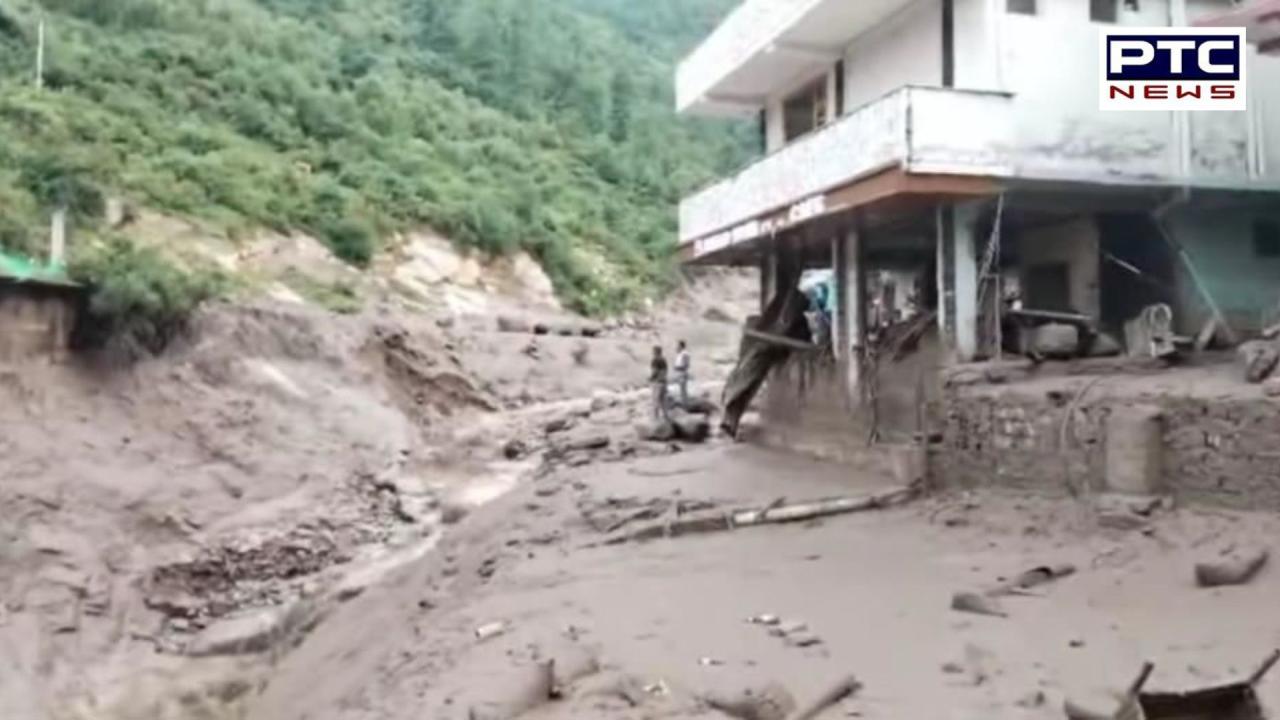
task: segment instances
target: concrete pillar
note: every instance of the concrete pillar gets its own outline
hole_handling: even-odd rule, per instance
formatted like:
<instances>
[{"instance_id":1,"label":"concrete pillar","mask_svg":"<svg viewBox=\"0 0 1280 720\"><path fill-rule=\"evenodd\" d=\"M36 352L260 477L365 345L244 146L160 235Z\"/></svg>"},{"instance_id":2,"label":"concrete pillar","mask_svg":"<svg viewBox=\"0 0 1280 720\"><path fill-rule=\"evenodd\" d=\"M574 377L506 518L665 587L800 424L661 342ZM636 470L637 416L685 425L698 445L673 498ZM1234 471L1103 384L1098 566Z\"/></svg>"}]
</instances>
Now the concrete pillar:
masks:
<instances>
[{"instance_id":1,"label":"concrete pillar","mask_svg":"<svg viewBox=\"0 0 1280 720\"><path fill-rule=\"evenodd\" d=\"M759 261L760 283L760 312L764 311L777 293L778 264L779 260L776 246L774 240L768 240L761 252Z\"/></svg>"},{"instance_id":2,"label":"concrete pillar","mask_svg":"<svg viewBox=\"0 0 1280 720\"><path fill-rule=\"evenodd\" d=\"M51 237L49 253L49 264L54 267L61 267L65 260L66 233L67 221L67 209L60 208L52 214L51 229Z\"/></svg>"},{"instance_id":3,"label":"concrete pillar","mask_svg":"<svg viewBox=\"0 0 1280 720\"><path fill-rule=\"evenodd\" d=\"M954 277L956 351L959 360L967 362L974 360L978 351L978 339L979 249L981 244L975 236L981 205L973 203L957 206L955 210L953 260L955 264Z\"/></svg>"},{"instance_id":4,"label":"concrete pillar","mask_svg":"<svg viewBox=\"0 0 1280 720\"><path fill-rule=\"evenodd\" d=\"M833 240L833 269L836 294L833 335L837 364L845 378L850 400L855 400L860 397L863 371L862 361L866 340L866 275L863 234L856 225Z\"/></svg>"}]
</instances>

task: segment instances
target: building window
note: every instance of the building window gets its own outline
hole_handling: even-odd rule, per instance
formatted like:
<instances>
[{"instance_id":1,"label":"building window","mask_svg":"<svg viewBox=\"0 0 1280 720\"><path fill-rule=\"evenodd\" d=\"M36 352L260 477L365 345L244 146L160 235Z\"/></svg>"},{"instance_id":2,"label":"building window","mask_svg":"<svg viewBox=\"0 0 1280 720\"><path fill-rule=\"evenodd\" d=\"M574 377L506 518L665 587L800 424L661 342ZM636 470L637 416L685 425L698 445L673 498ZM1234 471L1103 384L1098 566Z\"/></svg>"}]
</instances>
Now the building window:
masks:
<instances>
[{"instance_id":1,"label":"building window","mask_svg":"<svg viewBox=\"0 0 1280 720\"><path fill-rule=\"evenodd\" d=\"M1090 12L1091 20L1095 22L1110 23L1116 23L1118 20L1118 6L1119 0L1090 0Z\"/></svg>"},{"instance_id":2,"label":"building window","mask_svg":"<svg viewBox=\"0 0 1280 720\"><path fill-rule=\"evenodd\" d=\"M1014 14L1037 15L1037 0L1007 0L1007 11Z\"/></svg>"},{"instance_id":3,"label":"building window","mask_svg":"<svg viewBox=\"0 0 1280 720\"><path fill-rule=\"evenodd\" d=\"M1257 220L1253 226L1253 240L1255 255L1260 258L1269 258L1273 259L1280 258L1280 223L1266 220Z\"/></svg>"},{"instance_id":4,"label":"building window","mask_svg":"<svg viewBox=\"0 0 1280 720\"><path fill-rule=\"evenodd\" d=\"M784 104L784 128L786 141L790 142L817 129L827 122L827 78L824 76L786 100Z\"/></svg>"}]
</instances>

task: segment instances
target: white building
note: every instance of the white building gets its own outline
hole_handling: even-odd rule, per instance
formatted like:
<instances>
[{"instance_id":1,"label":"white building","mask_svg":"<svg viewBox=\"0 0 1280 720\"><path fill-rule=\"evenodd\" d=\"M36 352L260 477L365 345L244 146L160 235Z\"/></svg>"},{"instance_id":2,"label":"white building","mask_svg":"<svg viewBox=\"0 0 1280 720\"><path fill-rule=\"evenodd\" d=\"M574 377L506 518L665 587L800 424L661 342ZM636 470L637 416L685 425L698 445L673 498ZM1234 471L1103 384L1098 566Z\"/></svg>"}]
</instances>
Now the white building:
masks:
<instances>
[{"instance_id":1,"label":"white building","mask_svg":"<svg viewBox=\"0 0 1280 720\"><path fill-rule=\"evenodd\" d=\"M978 306L983 284L980 269L999 216L1001 259L998 274L1019 285L1030 308L1086 314L1114 335L1145 306L1162 301L1174 308L1179 330L1193 335L1218 311L1240 335L1260 328L1280 301L1280 61L1250 48L1248 112L1103 112L1098 109L1100 29L1109 26L1190 26L1237 9L1235 0L745 0L679 66L675 80L678 111L691 115L760 117L765 156L680 203L680 243L687 263L760 264L766 279L780 258L837 269L837 353L853 387L857 386L867 270L909 268L930 280L922 295L935 296L945 356L963 361L994 355L995 337Z\"/></svg>"}]
</instances>

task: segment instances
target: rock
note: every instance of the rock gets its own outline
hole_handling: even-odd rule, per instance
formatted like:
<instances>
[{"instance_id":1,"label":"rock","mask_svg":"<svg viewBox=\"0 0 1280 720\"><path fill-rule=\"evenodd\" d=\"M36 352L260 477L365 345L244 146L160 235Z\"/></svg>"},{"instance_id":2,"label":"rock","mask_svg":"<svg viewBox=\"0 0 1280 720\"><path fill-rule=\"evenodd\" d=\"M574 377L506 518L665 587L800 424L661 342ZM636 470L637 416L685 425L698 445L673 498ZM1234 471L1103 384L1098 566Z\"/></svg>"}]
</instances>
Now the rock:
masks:
<instances>
[{"instance_id":1,"label":"rock","mask_svg":"<svg viewBox=\"0 0 1280 720\"><path fill-rule=\"evenodd\" d=\"M702 314L703 319L710 322L729 323L734 323L735 321L731 315L721 307L712 305L706 308Z\"/></svg>"},{"instance_id":2,"label":"rock","mask_svg":"<svg viewBox=\"0 0 1280 720\"><path fill-rule=\"evenodd\" d=\"M528 333L532 330L530 324L526 319L507 315L500 315L497 319L497 325L499 332L512 333Z\"/></svg>"},{"instance_id":3,"label":"rock","mask_svg":"<svg viewBox=\"0 0 1280 720\"><path fill-rule=\"evenodd\" d=\"M1242 344L1237 351L1238 360L1242 368L1244 379L1250 383L1261 383L1271 375L1280 361L1280 350L1274 342L1255 340Z\"/></svg>"},{"instance_id":4,"label":"rock","mask_svg":"<svg viewBox=\"0 0 1280 720\"><path fill-rule=\"evenodd\" d=\"M525 443L518 439L511 439L503 447L503 456L508 460L517 460L524 456L528 453L528 449Z\"/></svg>"},{"instance_id":5,"label":"rock","mask_svg":"<svg viewBox=\"0 0 1280 720\"><path fill-rule=\"evenodd\" d=\"M704 699L710 707L731 717L741 720L784 720L796 711L797 704L791 693L778 683L771 683L762 687L747 689L735 695L708 695Z\"/></svg>"},{"instance_id":6,"label":"rock","mask_svg":"<svg viewBox=\"0 0 1280 720\"><path fill-rule=\"evenodd\" d=\"M565 445L565 450L576 451L587 451L600 450L608 447L612 441L607 435L594 435L573 440Z\"/></svg>"},{"instance_id":7,"label":"rock","mask_svg":"<svg viewBox=\"0 0 1280 720\"><path fill-rule=\"evenodd\" d=\"M637 427L637 435L643 440L662 442L666 442L675 439L676 435L676 429L673 423L669 421L656 420L639 424Z\"/></svg>"},{"instance_id":8,"label":"rock","mask_svg":"<svg viewBox=\"0 0 1280 720\"><path fill-rule=\"evenodd\" d=\"M573 426L573 422L571 418L567 417L560 417L549 421L544 424L544 432L549 435L565 431L569 429Z\"/></svg>"},{"instance_id":9,"label":"rock","mask_svg":"<svg viewBox=\"0 0 1280 720\"><path fill-rule=\"evenodd\" d=\"M620 400L616 394L606 390L595 390L592 395L590 408L593 413L601 411L605 409L617 406Z\"/></svg>"},{"instance_id":10,"label":"rock","mask_svg":"<svg viewBox=\"0 0 1280 720\"><path fill-rule=\"evenodd\" d=\"M1100 513L1098 519L1099 525L1105 528L1124 531L1133 531L1145 528L1148 524L1148 520L1131 512L1112 511Z\"/></svg>"},{"instance_id":11,"label":"rock","mask_svg":"<svg viewBox=\"0 0 1280 720\"><path fill-rule=\"evenodd\" d=\"M1124 349L1119 341L1112 336L1106 333L1098 333L1093 339L1089 349L1089 355L1092 357L1112 357L1121 355Z\"/></svg>"},{"instance_id":12,"label":"rock","mask_svg":"<svg viewBox=\"0 0 1280 720\"><path fill-rule=\"evenodd\" d=\"M195 657L205 657L253 654L267 651L284 637L286 612L273 608L218 621L194 636L187 646L185 654Z\"/></svg>"},{"instance_id":13,"label":"rock","mask_svg":"<svg viewBox=\"0 0 1280 720\"><path fill-rule=\"evenodd\" d=\"M447 502L441 505L441 521L446 525L454 525L462 521L470 512L469 508L462 504L450 502Z\"/></svg>"},{"instance_id":14,"label":"rock","mask_svg":"<svg viewBox=\"0 0 1280 720\"><path fill-rule=\"evenodd\" d=\"M672 413L671 422L675 429L676 438L689 443L703 443L710 437L711 425L706 415L696 415L680 412Z\"/></svg>"},{"instance_id":15,"label":"rock","mask_svg":"<svg viewBox=\"0 0 1280 720\"><path fill-rule=\"evenodd\" d=\"M700 397L689 398L687 403L683 404L682 409L684 412L698 415L710 415L716 413L718 409L717 405L709 399Z\"/></svg>"},{"instance_id":16,"label":"rock","mask_svg":"<svg viewBox=\"0 0 1280 720\"><path fill-rule=\"evenodd\" d=\"M1274 377L1263 382L1263 391L1266 397L1276 398L1280 396L1280 377Z\"/></svg>"},{"instance_id":17,"label":"rock","mask_svg":"<svg viewBox=\"0 0 1280 720\"><path fill-rule=\"evenodd\" d=\"M598 325L587 325L580 328L579 332L582 337L589 338L596 338L603 334L604 328Z\"/></svg>"},{"instance_id":18,"label":"rock","mask_svg":"<svg viewBox=\"0 0 1280 720\"><path fill-rule=\"evenodd\" d=\"M545 323L537 323L532 326L532 332L536 335L548 335L552 332L550 326Z\"/></svg>"},{"instance_id":19,"label":"rock","mask_svg":"<svg viewBox=\"0 0 1280 720\"><path fill-rule=\"evenodd\" d=\"M1080 343L1080 332L1074 325L1051 323L1031 329L1030 334L1029 350L1034 353L1045 357L1060 358L1069 358L1074 357L1078 354Z\"/></svg>"}]
</instances>

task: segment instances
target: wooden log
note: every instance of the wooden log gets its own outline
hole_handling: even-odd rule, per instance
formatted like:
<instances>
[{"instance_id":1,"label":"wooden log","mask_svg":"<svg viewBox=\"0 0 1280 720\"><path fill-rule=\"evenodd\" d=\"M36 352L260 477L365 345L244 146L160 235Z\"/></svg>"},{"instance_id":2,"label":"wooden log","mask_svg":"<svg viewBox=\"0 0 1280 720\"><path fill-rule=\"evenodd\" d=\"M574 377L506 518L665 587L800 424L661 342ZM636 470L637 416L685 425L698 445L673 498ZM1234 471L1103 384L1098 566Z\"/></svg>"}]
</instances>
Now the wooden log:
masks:
<instances>
[{"instance_id":1,"label":"wooden log","mask_svg":"<svg viewBox=\"0 0 1280 720\"><path fill-rule=\"evenodd\" d=\"M790 349L805 352L816 351L819 347L811 343L806 342L764 331L752 328L745 328L743 332L745 336L770 344L789 348Z\"/></svg>"}]
</instances>

